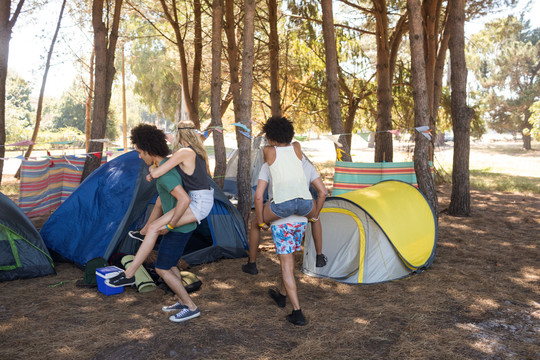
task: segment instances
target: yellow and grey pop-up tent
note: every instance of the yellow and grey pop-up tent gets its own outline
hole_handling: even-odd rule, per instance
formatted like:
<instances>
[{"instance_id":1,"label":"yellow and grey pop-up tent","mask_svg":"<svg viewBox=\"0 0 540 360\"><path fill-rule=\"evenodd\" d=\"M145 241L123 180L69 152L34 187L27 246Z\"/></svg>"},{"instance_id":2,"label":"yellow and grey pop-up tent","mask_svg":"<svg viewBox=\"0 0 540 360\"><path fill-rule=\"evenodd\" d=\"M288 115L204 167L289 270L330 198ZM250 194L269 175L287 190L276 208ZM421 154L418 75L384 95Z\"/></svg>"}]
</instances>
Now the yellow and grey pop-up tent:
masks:
<instances>
[{"instance_id":1,"label":"yellow and grey pop-up tent","mask_svg":"<svg viewBox=\"0 0 540 360\"><path fill-rule=\"evenodd\" d=\"M437 224L435 216L428 202L417 188L409 184L399 181L390 180L381 182L370 187L327 198L320 215L323 234L323 253L329 258L326 267L315 267L316 254L312 238L311 227L307 228L304 249L303 272L309 275L328 278L347 283L361 283L366 284L382 282L403 278L427 268L433 263L437 238Z\"/></svg>"}]
</instances>

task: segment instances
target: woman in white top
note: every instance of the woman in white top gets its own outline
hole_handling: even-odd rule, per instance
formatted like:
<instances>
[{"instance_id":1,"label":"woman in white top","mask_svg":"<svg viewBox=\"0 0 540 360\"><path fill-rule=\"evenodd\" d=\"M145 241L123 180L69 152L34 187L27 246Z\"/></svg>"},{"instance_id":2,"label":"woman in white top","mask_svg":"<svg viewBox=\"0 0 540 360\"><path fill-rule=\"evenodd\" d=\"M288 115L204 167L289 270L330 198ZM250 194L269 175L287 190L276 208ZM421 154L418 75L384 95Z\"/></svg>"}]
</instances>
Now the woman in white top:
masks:
<instances>
[{"instance_id":1,"label":"woman in white top","mask_svg":"<svg viewBox=\"0 0 540 360\"><path fill-rule=\"evenodd\" d=\"M259 227L266 230L273 221L293 215L297 215L312 218L317 211L303 171L301 145L297 142L291 143L294 135L294 128L291 121L283 117L271 117L265 124L262 129L265 134L269 145L263 149L264 161L268 163L272 177L272 184L273 200L269 203L265 204L262 210L257 212L257 221Z\"/></svg>"}]
</instances>

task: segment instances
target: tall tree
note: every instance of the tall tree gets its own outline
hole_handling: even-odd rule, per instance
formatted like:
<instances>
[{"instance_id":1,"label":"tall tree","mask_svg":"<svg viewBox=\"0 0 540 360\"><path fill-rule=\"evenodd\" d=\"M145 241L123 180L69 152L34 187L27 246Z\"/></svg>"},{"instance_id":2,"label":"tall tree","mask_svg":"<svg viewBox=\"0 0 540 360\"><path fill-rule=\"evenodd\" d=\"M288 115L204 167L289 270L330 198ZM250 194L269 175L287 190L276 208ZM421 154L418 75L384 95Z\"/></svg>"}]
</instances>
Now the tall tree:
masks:
<instances>
[{"instance_id":1,"label":"tall tree","mask_svg":"<svg viewBox=\"0 0 540 360\"><path fill-rule=\"evenodd\" d=\"M0 3L0 183L1 185L3 170L4 160L2 160L5 156L6 130L6 120L5 116L6 102L6 90L7 74L9 51L9 43L11 39L12 30L17 20L23 6L24 0L18 2L13 14L11 14L11 0L2 0Z\"/></svg>"},{"instance_id":2,"label":"tall tree","mask_svg":"<svg viewBox=\"0 0 540 360\"><path fill-rule=\"evenodd\" d=\"M411 51L412 75L412 83L415 113L415 125L416 127L429 125L429 106L427 94L427 83L425 59L424 58L423 31L420 0L407 0L407 6L409 14L409 35ZM431 173L429 163L429 140L420 132L415 133L414 166L420 191L426 196L436 216L438 216L438 201L433 179Z\"/></svg>"},{"instance_id":3,"label":"tall tree","mask_svg":"<svg viewBox=\"0 0 540 360\"><path fill-rule=\"evenodd\" d=\"M194 123L196 127L200 129L199 109L200 89L200 81L202 61L202 51L203 47L202 40L202 22L201 0L193 0L194 48L194 54L193 65L191 73L191 88L188 70L188 62L185 44L185 35L182 30L183 25L176 0L172 0L170 5L164 0L160 0L165 16L174 31L175 37L175 44L177 47L180 59L180 64L182 80L182 87L184 96L188 109L188 113L190 118Z\"/></svg>"},{"instance_id":4,"label":"tall tree","mask_svg":"<svg viewBox=\"0 0 540 360\"><path fill-rule=\"evenodd\" d=\"M452 179L452 188L451 199L448 211L450 215L459 216L470 216L470 201L469 165L470 147L470 125L472 112L466 104L467 96L466 90L467 82L467 69L465 59L465 37L464 33L465 13L465 0L453 0L449 6L449 23L451 32L449 46L451 62L451 111L453 124L454 140L454 149Z\"/></svg>"},{"instance_id":5,"label":"tall tree","mask_svg":"<svg viewBox=\"0 0 540 360\"><path fill-rule=\"evenodd\" d=\"M61 8L56 27L47 56L44 73L40 90L37 107L36 116L36 121L35 121L33 134L31 139L32 143L36 143L39 130L42 116L44 93L51 61L51 58L53 54L56 41L60 29L66 2L66 0L63 0ZM30 144L24 156L26 159L31 155L34 145ZM21 168L20 167L16 174L17 179L20 175Z\"/></svg>"},{"instance_id":6,"label":"tall tree","mask_svg":"<svg viewBox=\"0 0 540 360\"><path fill-rule=\"evenodd\" d=\"M222 127L221 95L222 89L221 66L222 40L223 0L213 0L212 5L212 53L211 108L211 127L215 128ZM214 179L220 188L223 188L226 169L226 155L223 132L214 130L212 132L214 146L215 162Z\"/></svg>"},{"instance_id":7,"label":"tall tree","mask_svg":"<svg viewBox=\"0 0 540 360\"><path fill-rule=\"evenodd\" d=\"M89 61L90 61L88 70L89 72L89 81L87 89L87 93L85 103L85 126L86 146L85 144L86 151L88 154L90 144L91 136L91 125L92 121L91 120L92 108L94 89L94 68L95 48L93 45L91 55Z\"/></svg>"},{"instance_id":8,"label":"tall tree","mask_svg":"<svg viewBox=\"0 0 540 360\"><path fill-rule=\"evenodd\" d=\"M436 139L437 127L437 116L442 93L442 81L446 56L450 34L447 24L448 14L448 6L443 14L443 0L424 0L422 6L422 17L424 25L424 49L426 66L427 88L428 103L430 116L429 125L433 135L432 145ZM430 146L431 159L434 150L434 146Z\"/></svg>"},{"instance_id":9,"label":"tall tree","mask_svg":"<svg viewBox=\"0 0 540 360\"><path fill-rule=\"evenodd\" d=\"M279 85L279 39L277 23L278 23L278 9L277 0L267 0L268 8L268 18L270 30L269 37L269 44L270 78L270 91L271 111L271 115L279 117L282 115L280 90Z\"/></svg>"},{"instance_id":10,"label":"tall tree","mask_svg":"<svg viewBox=\"0 0 540 360\"><path fill-rule=\"evenodd\" d=\"M104 138L106 129L107 119L114 77L116 71L114 65L115 52L118 38L118 33L121 11L123 0L113 0L113 7L106 6L107 11L104 15L105 0L94 0L92 6L92 22L94 33L95 61L95 85L93 118L91 130L91 142L89 146L89 153L98 153L99 156L92 155L87 157L83 171L81 181L83 180L96 169L100 166L101 156L103 149L103 143L95 140L99 140ZM112 9L112 15L108 12Z\"/></svg>"},{"instance_id":11,"label":"tall tree","mask_svg":"<svg viewBox=\"0 0 540 360\"><path fill-rule=\"evenodd\" d=\"M405 30L407 16L406 12L400 16L392 33L390 32L387 3L387 0L373 0L373 15L375 16L376 24L377 62L377 130L375 137L375 162L393 162L393 147L392 134L387 130L392 130L392 120L391 113L393 104L392 97L392 79L399 47L403 33Z\"/></svg>"},{"instance_id":12,"label":"tall tree","mask_svg":"<svg viewBox=\"0 0 540 360\"><path fill-rule=\"evenodd\" d=\"M531 29L529 23L511 16L506 18L495 20L487 24L484 30L472 36L469 46L469 56L476 78L484 91L484 102L490 116L489 122L492 128L500 132L509 131L516 133L522 132L523 148L527 150L531 150L530 125L529 121L530 113L529 108L538 98L540 91L540 28Z\"/></svg>"},{"instance_id":13,"label":"tall tree","mask_svg":"<svg viewBox=\"0 0 540 360\"><path fill-rule=\"evenodd\" d=\"M253 83L254 49L254 32L255 0L244 0L244 39L242 69L242 77L241 92L238 117L237 121L251 132L252 93ZM236 134L239 158L238 165L238 179L237 179L239 199L237 208L243 217L247 229L249 217L252 203L251 177L249 176L251 171L251 139L241 133L240 127L237 127Z\"/></svg>"},{"instance_id":14,"label":"tall tree","mask_svg":"<svg viewBox=\"0 0 540 360\"><path fill-rule=\"evenodd\" d=\"M341 109L339 95L338 70L338 64L334 25L332 0L321 0L322 12L322 22L324 43L325 47L327 80L326 87L328 102L328 120L333 134L339 134L339 143L342 145L341 150L345 152L342 156L342 161L351 161L350 150L350 146L345 135L341 115Z\"/></svg>"}]
</instances>

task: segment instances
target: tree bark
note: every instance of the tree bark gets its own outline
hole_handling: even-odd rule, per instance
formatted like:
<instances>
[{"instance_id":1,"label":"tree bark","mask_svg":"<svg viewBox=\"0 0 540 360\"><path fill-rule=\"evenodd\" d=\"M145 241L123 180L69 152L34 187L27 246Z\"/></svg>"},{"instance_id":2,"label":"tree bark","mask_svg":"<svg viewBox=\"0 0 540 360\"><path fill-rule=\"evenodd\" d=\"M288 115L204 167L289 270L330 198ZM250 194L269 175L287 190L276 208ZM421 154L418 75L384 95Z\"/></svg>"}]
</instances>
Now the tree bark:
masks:
<instances>
[{"instance_id":1,"label":"tree bark","mask_svg":"<svg viewBox=\"0 0 540 360\"><path fill-rule=\"evenodd\" d=\"M95 48L93 44L90 60L89 71L89 81L88 92L86 97L85 106L85 136L86 140L85 145L86 152L88 153L90 144L91 136L92 111L92 105L94 93L94 68Z\"/></svg>"},{"instance_id":2,"label":"tree bark","mask_svg":"<svg viewBox=\"0 0 540 360\"><path fill-rule=\"evenodd\" d=\"M40 124L42 116L43 102L44 95L51 59L58 34L60 29L66 2L66 0L63 0L55 31L51 43L48 53L43 77L39 95L36 113L36 122L35 122L33 134L31 139L32 143L36 142L39 131ZM34 146L33 144L30 144L24 156L26 158L30 157ZM15 176L17 178L19 178L22 165L20 166Z\"/></svg>"},{"instance_id":3,"label":"tree bark","mask_svg":"<svg viewBox=\"0 0 540 360\"><path fill-rule=\"evenodd\" d=\"M103 16L104 0L94 0L92 8L92 21L94 32L95 58L95 92L93 118L91 130L91 140L89 146L89 153L92 154L87 157L81 178L81 182L96 169L100 166L103 148L103 143L95 140L103 139L105 135L108 113L115 71L114 64L115 53L118 36L118 31L120 20L121 9L123 0L114 0L114 9L112 22L108 28L109 22L105 23Z\"/></svg>"},{"instance_id":4,"label":"tree bark","mask_svg":"<svg viewBox=\"0 0 540 360\"><path fill-rule=\"evenodd\" d=\"M328 103L328 119L332 134L339 134L339 141L342 146L340 149L345 152L342 156L342 161L351 161L350 146L345 135L341 115L341 111L339 95L338 70L338 64L337 51L333 18L333 13L332 0L321 0L322 13L323 23L322 21L324 43L325 49L326 59L325 63L326 67L326 88Z\"/></svg>"},{"instance_id":5,"label":"tree bark","mask_svg":"<svg viewBox=\"0 0 540 360\"><path fill-rule=\"evenodd\" d=\"M222 0L213 0L212 5L212 68L211 99L211 127L222 127L221 98L222 85L221 72L221 62L222 42L221 35L222 29L223 7ZM220 188L223 188L226 169L226 153L223 133L214 129L212 132L214 147L215 161L214 176L214 180Z\"/></svg>"},{"instance_id":6,"label":"tree bark","mask_svg":"<svg viewBox=\"0 0 540 360\"><path fill-rule=\"evenodd\" d=\"M202 45L201 4L200 0L193 1L194 13L194 59L192 73L192 83L190 88L187 57L185 47L184 38L181 33L177 10L176 0L173 0L170 8L164 0L160 0L165 16L174 31L176 40L175 44L179 53L183 92L187 106L190 119L198 129L200 129L199 108L200 75L202 63Z\"/></svg>"},{"instance_id":7,"label":"tree bark","mask_svg":"<svg viewBox=\"0 0 540 360\"><path fill-rule=\"evenodd\" d=\"M23 6L24 0L19 1L13 15L11 15L11 0L0 1L0 185L2 180L4 160L1 159L5 157L6 129L6 120L5 116L6 98L6 90L7 74L9 51L9 43L11 39L12 30L15 24Z\"/></svg>"},{"instance_id":8,"label":"tree bark","mask_svg":"<svg viewBox=\"0 0 540 360\"><path fill-rule=\"evenodd\" d=\"M269 50L270 72L270 89L271 111L271 115L277 117L282 117L281 98L279 84L279 40L277 27L278 15L278 11L277 0L268 0L269 22L270 31L269 38Z\"/></svg>"},{"instance_id":9,"label":"tree bark","mask_svg":"<svg viewBox=\"0 0 540 360\"><path fill-rule=\"evenodd\" d=\"M451 29L451 33L449 45L451 61L451 112L453 125L454 139L454 150L452 180L452 188L451 199L448 211L449 215L460 216L470 216L471 211L470 202L469 164L470 150L470 126L471 112L466 103L467 69L465 59L465 39L464 34L465 10L465 0L456 0L451 2L449 13L449 20Z\"/></svg>"},{"instance_id":10,"label":"tree bark","mask_svg":"<svg viewBox=\"0 0 540 360\"><path fill-rule=\"evenodd\" d=\"M242 70L242 88L240 100L239 115L239 122L248 128L251 134L251 119L253 78L254 54L254 32L255 0L245 0L244 5L244 40ZM238 172L238 176L237 180L239 199L237 207L244 220L244 223L247 229L252 202L251 179L251 139L241 134L241 130L237 127L236 132L237 142L239 151Z\"/></svg>"},{"instance_id":11,"label":"tree bark","mask_svg":"<svg viewBox=\"0 0 540 360\"><path fill-rule=\"evenodd\" d=\"M426 67L424 58L423 39L424 39L422 26L420 0L408 0L407 5L409 16L409 33L411 52L411 60L412 82L415 116L415 127L424 126L429 125L429 99L427 95L428 90L426 74ZM436 217L438 217L438 200L429 164L429 149L430 141L420 132L415 133L414 166L419 189L426 197Z\"/></svg>"},{"instance_id":12,"label":"tree bark","mask_svg":"<svg viewBox=\"0 0 540 360\"><path fill-rule=\"evenodd\" d=\"M522 126L523 130L527 129L529 131L526 133L522 132L523 149L526 150L531 150L531 137L530 132L532 129L532 125L529 121L529 120L531 116L531 112L527 108L524 113L525 113L524 118L524 122Z\"/></svg>"},{"instance_id":13,"label":"tree bark","mask_svg":"<svg viewBox=\"0 0 540 360\"><path fill-rule=\"evenodd\" d=\"M230 84L230 89L232 94L234 114L238 114L238 109L240 98L239 66L239 53L238 46L236 42L235 32L234 4L234 0L225 0L225 31L227 39L227 49L229 66Z\"/></svg>"}]
</instances>

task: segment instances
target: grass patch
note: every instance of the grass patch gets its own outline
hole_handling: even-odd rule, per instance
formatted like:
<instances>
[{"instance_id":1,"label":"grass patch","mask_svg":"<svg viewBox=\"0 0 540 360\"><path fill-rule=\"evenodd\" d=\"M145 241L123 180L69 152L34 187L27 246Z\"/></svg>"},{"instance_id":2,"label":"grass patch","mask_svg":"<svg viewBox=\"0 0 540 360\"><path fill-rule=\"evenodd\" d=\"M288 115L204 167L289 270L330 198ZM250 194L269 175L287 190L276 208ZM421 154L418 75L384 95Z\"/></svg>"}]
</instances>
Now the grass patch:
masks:
<instances>
[{"instance_id":1,"label":"grass patch","mask_svg":"<svg viewBox=\"0 0 540 360\"><path fill-rule=\"evenodd\" d=\"M500 191L525 193L540 194L540 183L538 178L534 177L521 176L505 174L491 171L491 169L477 169L470 171L470 179L471 187L479 190L492 191Z\"/></svg>"},{"instance_id":2,"label":"grass patch","mask_svg":"<svg viewBox=\"0 0 540 360\"><path fill-rule=\"evenodd\" d=\"M0 187L0 191L5 195L11 198L16 197L18 197L19 191L19 181L13 175L9 175L3 174L2 179L2 183Z\"/></svg>"},{"instance_id":3,"label":"grass patch","mask_svg":"<svg viewBox=\"0 0 540 360\"><path fill-rule=\"evenodd\" d=\"M538 177L512 175L493 171L490 167L483 169L470 169L470 185L471 189L487 191L507 192L540 194L540 183ZM440 167L436 172L435 178L436 184L452 184L452 172Z\"/></svg>"}]
</instances>

